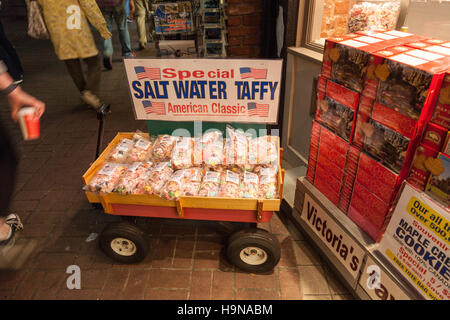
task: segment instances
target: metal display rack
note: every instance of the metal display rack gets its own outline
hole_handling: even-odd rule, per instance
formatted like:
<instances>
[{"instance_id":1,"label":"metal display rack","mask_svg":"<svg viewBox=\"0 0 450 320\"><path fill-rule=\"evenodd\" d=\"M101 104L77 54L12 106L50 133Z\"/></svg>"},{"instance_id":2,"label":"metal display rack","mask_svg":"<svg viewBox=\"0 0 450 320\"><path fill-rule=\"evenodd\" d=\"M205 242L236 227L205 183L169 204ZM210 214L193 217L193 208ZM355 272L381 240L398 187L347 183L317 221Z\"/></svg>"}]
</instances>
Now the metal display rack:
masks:
<instances>
[{"instance_id":1,"label":"metal display rack","mask_svg":"<svg viewBox=\"0 0 450 320\"><path fill-rule=\"evenodd\" d=\"M226 49L227 45L227 36L225 7L226 5L225 0L200 0L199 17L202 22L202 33L200 38L201 44L199 47L199 55L206 57L226 57L227 55Z\"/></svg>"}]
</instances>

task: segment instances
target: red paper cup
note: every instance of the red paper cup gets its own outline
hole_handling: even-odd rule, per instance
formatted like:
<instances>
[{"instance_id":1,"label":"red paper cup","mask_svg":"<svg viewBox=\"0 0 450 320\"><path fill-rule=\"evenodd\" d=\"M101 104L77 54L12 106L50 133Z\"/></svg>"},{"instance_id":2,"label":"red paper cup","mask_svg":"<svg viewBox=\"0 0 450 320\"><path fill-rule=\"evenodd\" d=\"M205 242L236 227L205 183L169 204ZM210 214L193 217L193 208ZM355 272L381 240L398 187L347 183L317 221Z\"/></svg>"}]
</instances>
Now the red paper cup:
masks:
<instances>
[{"instance_id":1,"label":"red paper cup","mask_svg":"<svg viewBox=\"0 0 450 320\"><path fill-rule=\"evenodd\" d=\"M39 119L34 120L34 115L35 109L32 107L23 107L18 112L19 122L24 140L31 140L39 138L40 134L40 123Z\"/></svg>"}]
</instances>

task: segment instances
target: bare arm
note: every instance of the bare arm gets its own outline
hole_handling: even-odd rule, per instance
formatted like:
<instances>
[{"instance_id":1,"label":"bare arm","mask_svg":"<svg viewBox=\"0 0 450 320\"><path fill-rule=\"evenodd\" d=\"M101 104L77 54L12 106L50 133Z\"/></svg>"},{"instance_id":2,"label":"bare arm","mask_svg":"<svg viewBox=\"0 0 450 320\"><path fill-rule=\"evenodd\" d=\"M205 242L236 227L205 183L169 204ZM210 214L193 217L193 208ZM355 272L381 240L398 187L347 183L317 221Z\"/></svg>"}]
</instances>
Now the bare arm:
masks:
<instances>
[{"instance_id":1,"label":"bare arm","mask_svg":"<svg viewBox=\"0 0 450 320\"><path fill-rule=\"evenodd\" d=\"M17 121L17 113L21 107L25 106L29 106L34 107L35 111L35 117L39 119L45 110L45 105L43 102L28 94L19 87L21 86L17 86L9 93L7 97L9 104L11 108L11 116L14 121ZM0 90L4 90L8 88L13 84L13 80L8 73L7 73L3 63L0 60Z\"/></svg>"}]
</instances>

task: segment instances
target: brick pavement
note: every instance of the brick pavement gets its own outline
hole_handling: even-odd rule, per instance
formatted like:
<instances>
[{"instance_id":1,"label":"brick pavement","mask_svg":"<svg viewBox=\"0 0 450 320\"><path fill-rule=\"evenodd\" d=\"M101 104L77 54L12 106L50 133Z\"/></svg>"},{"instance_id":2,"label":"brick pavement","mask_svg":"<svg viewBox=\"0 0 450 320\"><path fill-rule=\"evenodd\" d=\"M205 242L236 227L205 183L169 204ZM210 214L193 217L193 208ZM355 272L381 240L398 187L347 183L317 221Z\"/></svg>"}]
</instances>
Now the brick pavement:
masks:
<instances>
[{"instance_id":1,"label":"brick pavement","mask_svg":"<svg viewBox=\"0 0 450 320\"><path fill-rule=\"evenodd\" d=\"M58 61L49 42L30 39L26 35L26 20L3 20L10 39L16 47L25 68L24 89L46 102L47 110L41 121L41 138L33 142L23 142L17 125L11 122L5 101L1 102L0 117L11 131L21 157L11 210L20 214L26 227L19 237L37 240L38 246L23 270L12 272L0 271L0 299L352 299L347 290L311 248L300 233L288 222L277 215L268 223L260 225L277 236L283 248L280 262L273 272L261 275L248 274L237 270L227 262L222 251L225 236L214 222L161 219L143 219L138 221L148 233L151 252L142 263L135 265L115 264L99 250L97 241L85 242L90 233L100 233L107 224L118 219L90 206L82 190L82 175L93 160L96 143L97 120L94 113L81 105L77 92L62 63ZM114 70L103 73L101 97L111 103L113 112L105 122L105 144L119 131L145 130L145 122L134 120L123 68L120 61L117 34L115 34L115 47ZM81 268L81 290L68 290L66 268L74 264ZM134 26L130 26L134 46L138 46ZM138 54L144 56L153 54L150 50Z\"/></svg>"}]
</instances>

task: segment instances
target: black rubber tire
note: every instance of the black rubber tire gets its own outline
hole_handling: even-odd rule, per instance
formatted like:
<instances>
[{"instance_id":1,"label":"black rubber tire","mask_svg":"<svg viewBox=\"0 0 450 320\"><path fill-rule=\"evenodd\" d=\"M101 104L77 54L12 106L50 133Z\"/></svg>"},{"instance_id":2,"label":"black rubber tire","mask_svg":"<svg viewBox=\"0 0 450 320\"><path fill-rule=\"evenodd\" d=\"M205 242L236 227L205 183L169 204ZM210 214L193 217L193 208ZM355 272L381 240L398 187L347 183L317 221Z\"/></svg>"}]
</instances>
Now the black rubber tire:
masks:
<instances>
[{"instance_id":1,"label":"black rubber tire","mask_svg":"<svg viewBox=\"0 0 450 320\"><path fill-rule=\"evenodd\" d=\"M100 235L99 240L99 244L102 251L109 257L118 262L128 264L137 263L143 260L146 256L148 254L149 248L148 238L144 232L134 224L124 221L120 221L109 224ZM111 242L116 238L123 238L132 241L136 247L136 251L133 255L127 256L121 255L115 252L111 247Z\"/></svg>"},{"instance_id":2,"label":"black rubber tire","mask_svg":"<svg viewBox=\"0 0 450 320\"><path fill-rule=\"evenodd\" d=\"M256 228L249 228L234 233L229 237L226 249L226 254L229 261L238 268L244 271L252 273L263 273L271 271L279 263L281 252L281 247L277 238L265 230ZM241 251L247 247L255 247L264 250L267 255L267 259L264 263L257 265L251 265L242 260L240 256Z\"/></svg>"}]
</instances>

